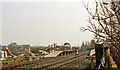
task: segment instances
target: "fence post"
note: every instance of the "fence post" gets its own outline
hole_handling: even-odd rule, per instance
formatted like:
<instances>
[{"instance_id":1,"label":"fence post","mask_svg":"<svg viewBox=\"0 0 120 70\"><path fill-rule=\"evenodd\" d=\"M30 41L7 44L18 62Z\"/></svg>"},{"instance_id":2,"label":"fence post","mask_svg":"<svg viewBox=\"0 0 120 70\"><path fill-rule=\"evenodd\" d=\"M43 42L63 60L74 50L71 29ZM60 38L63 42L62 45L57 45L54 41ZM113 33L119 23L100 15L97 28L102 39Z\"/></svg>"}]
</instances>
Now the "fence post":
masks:
<instances>
[{"instance_id":1,"label":"fence post","mask_svg":"<svg viewBox=\"0 0 120 70\"><path fill-rule=\"evenodd\" d=\"M100 61L101 58L103 53L103 44L95 44L95 49L96 61L96 67L98 68L101 62Z\"/></svg>"}]
</instances>

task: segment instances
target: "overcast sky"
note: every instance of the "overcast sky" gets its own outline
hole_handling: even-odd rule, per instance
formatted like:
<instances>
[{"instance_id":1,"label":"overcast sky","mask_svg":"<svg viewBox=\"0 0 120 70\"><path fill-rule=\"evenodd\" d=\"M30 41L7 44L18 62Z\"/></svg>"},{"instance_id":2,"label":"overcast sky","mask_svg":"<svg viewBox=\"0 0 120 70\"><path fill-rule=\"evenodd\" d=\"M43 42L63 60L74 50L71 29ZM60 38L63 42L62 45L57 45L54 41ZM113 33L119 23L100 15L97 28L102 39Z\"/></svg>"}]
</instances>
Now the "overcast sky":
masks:
<instances>
[{"instance_id":1,"label":"overcast sky","mask_svg":"<svg viewBox=\"0 0 120 70\"><path fill-rule=\"evenodd\" d=\"M38 2L30 0L32 2L28 2L26 1L28 0L23 0L27 2L24 2L19 0L13 1L15 0L12 0L11 1L6 0L6 2L2 2L2 40L2 44L8 44L12 42L17 42L18 44L22 44L41 45L48 45L54 43L62 44L66 42L68 42L72 44L73 45L81 45L81 42L84 41L91 41L89 40L93 39L93 35L89 32L80 32L80 27L85 26L89 23L87 22L88 18L88 14L86 10L83 5L81 0L41 0ZM15 2L18 1L20 2Z\"/></svg>"}]
</instances>

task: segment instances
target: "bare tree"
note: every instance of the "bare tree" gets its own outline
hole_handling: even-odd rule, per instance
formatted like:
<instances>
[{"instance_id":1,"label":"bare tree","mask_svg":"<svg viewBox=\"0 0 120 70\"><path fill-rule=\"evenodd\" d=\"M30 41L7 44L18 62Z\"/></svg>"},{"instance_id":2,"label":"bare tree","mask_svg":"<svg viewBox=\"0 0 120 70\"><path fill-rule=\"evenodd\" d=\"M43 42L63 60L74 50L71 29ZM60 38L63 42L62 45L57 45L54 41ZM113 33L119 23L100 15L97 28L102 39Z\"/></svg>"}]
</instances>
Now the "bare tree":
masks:
<instances>
[{"instance_id":1,"label":"bare tree","mask_svg":"<svg viewBox=\"0 0 120 70\"><path fill-rule=\"evenodd\" d=\"M89 1L87 5L86 5L83 3L90 16L89 15L89 19L88 21L90 25L87 26L87 28L81 27L81 30L84 31L88 30L89 31L93 33L94 33L95 37L96 40L97 38L97 43L104 42L108 43L109 44L119 53L120 53L120 4L119 6L120 2L119 0L114 1L116 0L108 1L106 1L106 2L102 0L95 0L95 11L93 12L89 6Z\"/></svg>"}]
</instances>

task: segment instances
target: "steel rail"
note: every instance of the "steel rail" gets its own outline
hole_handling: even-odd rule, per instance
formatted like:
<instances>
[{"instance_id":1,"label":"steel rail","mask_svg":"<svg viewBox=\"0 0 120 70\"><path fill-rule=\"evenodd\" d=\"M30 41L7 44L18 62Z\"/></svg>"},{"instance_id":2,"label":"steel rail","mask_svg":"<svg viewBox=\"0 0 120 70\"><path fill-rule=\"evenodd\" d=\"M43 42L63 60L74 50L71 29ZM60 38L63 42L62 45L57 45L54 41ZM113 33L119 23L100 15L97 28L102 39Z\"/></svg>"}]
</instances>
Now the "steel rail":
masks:
<instances>
[{"instance_id":1,"label":"steel rail","mask_svg":"<svg viewBox=\"0 0 120 70\"><path fill-rule=\"evenodd\" d=\"M67 55L58 57L50 58L46 58L42 60L35 60L24 62L11 64L4 65L0 65L0 66L3 70L4 69L8 68L6 69L10 68L14 68L24 66L36 63L49 60L53 60L59 58L61 58L73 55L74 54L69 54L71 55Z\"/></svg>"},{"instance_id":2,"label":"steel rail","mask_svg":"<svg viewBox=\"0 0 120 70\"><path fill-rule=\"evenodd\" d=\"M56 65L53 66L48 68L49 69L53 69L64 65L72 62L79 59L86 57L86 55L83 56L78 58L76 58L66 62L64 62L60 64Z\"/></svg>"},{"instance_id":3,"label":"steel rail","mask_svg":"<svg viewBox=\"0 0 120 70\"><path fill-rule=\"evenodd\" d=\"M86 56L85 54L88 54L88 52L86 53L79 55L79 58L71 57L57 61L56 61L46 64L33 67L35 69L40 69L49 68L47 69L51 68L55 68L58 67L62 65L64 65L71 62L79 59L83 57L87 57Z\"/></svg>"}]
</instances>

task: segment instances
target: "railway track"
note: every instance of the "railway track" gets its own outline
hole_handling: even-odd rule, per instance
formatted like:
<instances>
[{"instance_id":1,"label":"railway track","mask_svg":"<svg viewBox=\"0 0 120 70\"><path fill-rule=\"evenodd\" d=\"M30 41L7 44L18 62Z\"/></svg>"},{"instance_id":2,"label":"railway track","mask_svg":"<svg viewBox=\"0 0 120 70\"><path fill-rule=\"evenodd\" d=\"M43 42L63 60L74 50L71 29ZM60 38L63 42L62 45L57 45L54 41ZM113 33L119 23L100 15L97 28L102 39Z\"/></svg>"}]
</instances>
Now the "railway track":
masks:
<instances>
[{"instance_id":1,"label":"railway track","mask_svg":"<svg viewBox=\"0 0 120 70\"><path fill-rule=\"evenodd\" d=\"M70 60L66 62L61 63L50 67L47 69L52 69L57 68L64 65L72 62L79 59L86 57L86 55L85 54L84 56L77 58Z\"/></svg>"},{"instance_id":2,"label":"railway track","mask_svg":"<svg viewBox=\"0 0 120 70\"><path fill-rule=\"evenodd\" d=\"M2 69L17 68L22 68L20 67L24 68L24 66L27 66L29 69L29 66L34 64L38 64L44 61L52 60L65 57L72 56L70 55L65 55L67 56L63 56L51 58L47 58L40 60L34 60L20 63L9 64L0 66Z\"/></svg>"},{"instance_id":3,"label":"railway track","mask_svg":"<svg viewBox=\"0 0 120 70\"><path fill-rule=\"evenodd\" d=\"M21 68L26 69L32 69L30 68L35 69L39 69L37 68L41 69L52 68L58 67L65 64L69 63L80 58L82 58L82 56L85 56L83 55L88 54L88 52L84 53L85 52L80 52L79 55L80 53L79 58L75 58L74 55L74 54L63 56L52 58L48 58L40 60L29 61L29 62L15 64L4 67L3 68L11 69L9 68L16 69L23 69ZM83 53L85 54L82 54Z\"/></svg>"},{"instance_id":4,"label":"railway track","mask_svg":"<svg viewBox=\"0 0 120 70\"><path fill-rule=\"evenodd\" d=\"M29 69L39 65L49 64L49 63L57 61L63 59L73 56L75 54L71 54L71 55L62 56L53 58L49 58L41 60L42 61L37 62L27 65L16 67L17 68L25 68Z\"/></svg>"},{"instance_id":5,"label":"railway track","mask_svg":"<svg viewBox=\"0 0 120 70\"><path fill-rule=\"evenodd\" d=\"M85 53L80 55L78 56L80 57L76 58L74 56L64 59L57 61L56 61L46 64L33 67L33 69L43 69L41 70L46 69L44 70L48 69L51 69L58 68L58 67L69 63L82 58L86 57L86 54L89 54L87 53Z\"/></svg>"}]
</instances>

